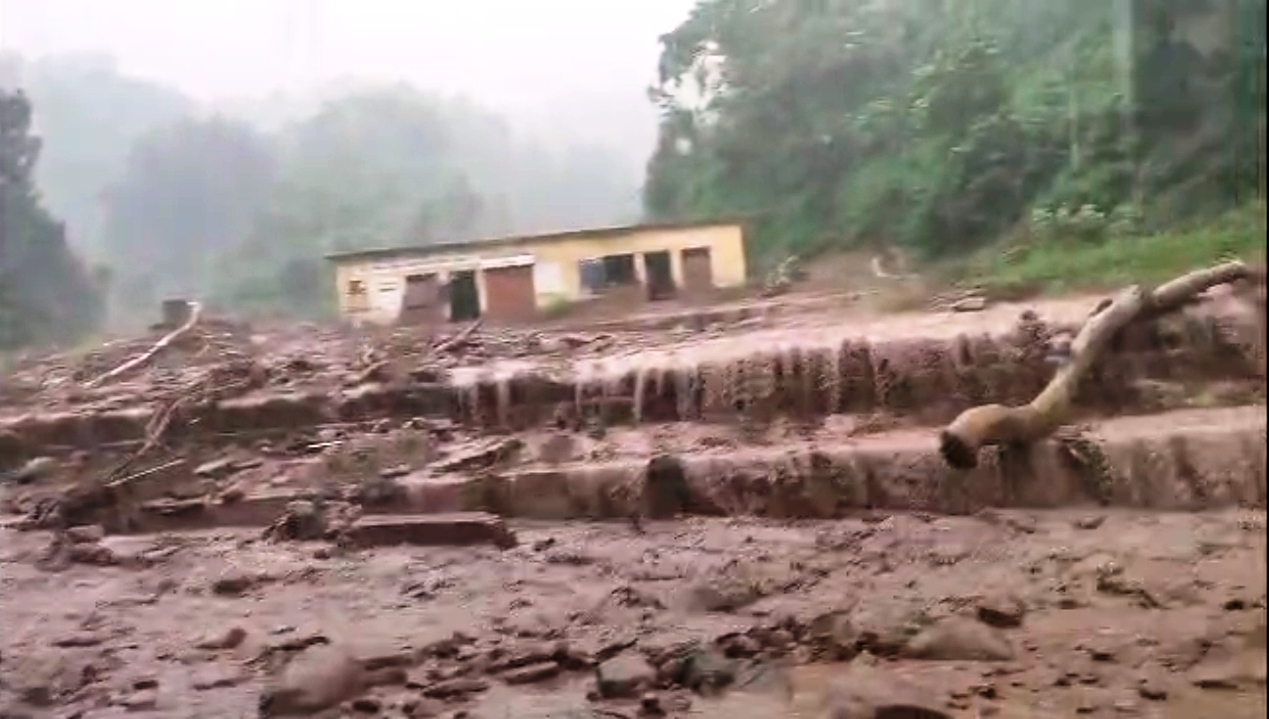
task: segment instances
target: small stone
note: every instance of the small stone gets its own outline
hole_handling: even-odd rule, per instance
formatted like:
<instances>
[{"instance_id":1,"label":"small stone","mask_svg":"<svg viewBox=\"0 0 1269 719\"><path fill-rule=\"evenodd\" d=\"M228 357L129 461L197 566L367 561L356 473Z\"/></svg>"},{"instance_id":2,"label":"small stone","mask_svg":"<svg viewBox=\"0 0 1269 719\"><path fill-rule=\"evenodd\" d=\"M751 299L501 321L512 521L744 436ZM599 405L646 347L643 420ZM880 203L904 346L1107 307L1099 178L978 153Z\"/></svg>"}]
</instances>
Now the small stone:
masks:
<instances>
[{"instance_id":1,"label":"small stone","mask_svg":"<svg viewBox=\"0 0 1269 719\"><path fill-rule=\"evenodd\" d=\"M436 699L423 697L421 698L413 698L402 704L401 708L403 713L411 719L431 719L441 716L447 709L446 704Z\"/></svg>"},{"instance_id":2,"label":"small stone","mask_svg":"<svg viewBox=\"0 0 1269 719\"><path fill-rule=\"evenodd\" d=\"M857 652L857 646L861 639L861 634L849 617L845 612L834 612L818 616L810 622L807 632L813 645L830 659L844 661L850 660Z\"/></svg>"},{"instance_id":3,"label":"small stone","mask_svg":"<svg viewBox=\"0 0 1269 719\"><path fill-rule=\"evenodd\" d=\"M640 712L645 716L664 716L666 713L661 703L660 697L656 693L648 692L643 695L640 699Z\"/></svg>"},{"instance_id":4,"label":"small stone","mask_svg":"<svg viewBox=\"0 0 1269 719\"><path fill-rule=\"evenodd\" d=\"M1152 701L1162 701L1167 699L1168 695L1168 691L1164 686L1153 679L1143 679L1138 688L1138 694L1143 698Z\"/></svg>"},{"instance_id":5,"label":"small stone","mask_svg":"<svg viewBox=\"0 0 1269 719\"><path fill-rule=\"evenodd\" d=\"M1007 638L997 630L982 623L958 617L954 617L943 620L923 631L909 641L902 652L910 658L949 661L1006 661L1014 658L1014 651Z\"/></svg>"},{"instance_id":6,"label":"small stone","mask_svg":"<svg viewBox=\"0 0 1269 719\"><path fill-rule=\"evenodd\" d=\"M66 536L69 541L74 544L86 544L99 542L104 538L105 534L104 528L100 525L82 525L68 528L66 531Z\"/></svg>"},{"instance_id":7,"label":"small stone","mask_svg":"<svg viewBox=\"0 0 1269 719\"><path fill-rule=\"evenodd\" d=\"M876 719L882 717L920 717L924 719L951 719L951 715L943 708L935 695L923 687L911 683L878 669L852 667L827 690L822 701L823 712L820 716L836 719ZM962 708L969 705L965 699L952 699L948 702Z\"/></svg>"},{"instance_id":8,"label":"small stone","mask_svg":"<svg viewBox=\"0 0 1269 719\"><path fill-rule=\"evenodd\" d=\"M535 683L553 678L560 674L560 666L553 661L531 664L508 670L500 675L503 681L512 685Z\"/></svg>"},{"instance_id":9,"label":"small stone","mask_svg":"<svg viewBox=\"0 0 1269 719\"><path fill-rule=\"evenodd\" d=\"M1015 628L1021 626L1026 612L1026 605L1018 598L1011 595L997 595L981 599L976 608L977 617L982 622L990 626L998 628Z\"/></svg>"},{"instance_id":10,"label":"small stone","mask_svg":"<svg viewBox=\"0 0 1269 719\"><path fill-rule=\"evenodd\" d=\"M57 639L53 643L54 646L64 648L93 647L102 644L107 638L107 636L99 633L89 632L80 632Z\"/></svg>"},{"instance_id":11,"label":"small stone","mask_svg":"<svg viewBox=\"0 0 1269 719\"><path fill-rule=\"evenodd\" d=\"M260 716L277 716L315 713L337 705L362 690L362 667L352 656L340 648L332 645L314 645L300 652L285 667L276 683L267 689L260 697L259 708Z\"/></svg>"},{"instance_id":12,"label":"small stone","mask_svg":"<svg viewBox=\"0 0 1269 719\"><path fill-rule=\"evenodd\" d=\"M74 563L103 567L108 566L115 566L121 563L119 556L107 546L95 544L71 544L67 550L67 558Z\"/></svg>"},{"instance_id":13,"label":"small stone","mask_svg":"<svg viewBox=\"0 0 1269 719\"><path fill-rule=\"evenodd\" d=\"M730 638L725 642L724 649L726 656L734 658L745 658L754 656L761 652L762 646L755 638L742 634Z\"/></svg>"},{"instance_id":14,"label":"small stone","mask_svg":"<svg viewBox=\"0 0 1269 719\"><path fill-rule=\"evenodd\" d=\"M147 689L135 692L124 699L122 704L128 712L147 711L155 709L158 703L158 694L156 690L152 689Z\"/></svg>"},{"instance_id":15,"label":"small stone","mask_svg":"<svg viewBox=\"0 0 1269 719\"><path fill-rule=\"evenodd\" d=\"M736 676L736 663L728 659L715 650L698 650L688 655L685 659L679 680L681 684L696 691L721 689L733 683Z\"/></svg>"},{"instance_id":16,"label":"small stone","mask_svg":"<svg viewBox=\"0 0 1269 719\"><path fill-rule=\"evenodd\" d=\"M596 674L599 692L604 698L632 698L653 685L656 679L656 670L641 656L633 654L623 654L601 663L596 669Z\"/></svg>"},{"instance_id":17,"label":"small stone","mask_svg":"<svg viewBox=\"0 0 1269 719\"><path fill-rule=\"evenodd\" d=\"M33 458L25 463L22 467L13 472L9 477L10 481L19 484L31 484L52 474L57 465L56 460L50 457L41 456Z\"/></svg>"},{"instance_id":18,"label":"small stone","mask_svg":"<svg viewBox=\"0 0 1269 719\"><path fill-rule=\"evenodd\" d=\"M382 706L381 702L377 699L373 697L360 697L351 701L351 709L355 712L367 714L376 714L381 710Z\"/></svg>"},{"instance_id":19,"label":"small stone","mask_svg":"<svg viewBox=\"0 0 1269 719\"><path fill-rule=\"evenodd\" d=\"M202 639L195 645L197 649L212 650L221 650L237 648L246 638L246 630L238 626L234 626L218 634L210 635Z\"/></svg>"},{"instance_id":20,"label":"small stone","mask_svg":"<svg viewBox=\"0 0 1269 719\"><path fill-rule=\"evenodd\" d=\"M434 698L443 698L456 697L474 693L482 692L488 689L488 682L478 678L459 677L436 682L422 689L423 696Z\"/></svg>"},{"instance_id":21,"label":"small stone","mask_svg":"<svg viewBox=\"0 0 1269 719\"><path fill-rule=\"evenodd\" d=\"M243 573L232 573L221 577L214 581L211 587L212 593L218 596L241 596L256 584L257 578L249 574Z\"/></svg>"},{"instance_id":22,"label":"small stone","mask_svg":"<svg viewBox=\"0 0 1269 719\"><path fill-rule=\"evenodd\" d=\"M1093 530L1099 528L1105 521L1106 517L1103 515L1090 515L1078 519L1073 522L1074 527L1081 530Z\"/></svg>"},{"instance_id":23,"label":"small stone","mask_svg":"<svg viewBox=\"0 0 1269 719\"><path fill-rule=\"evenodd\" d=\"M221 503L227 505L238 503L245 498L246 493L242 486L236 484L228 487L219 494L218 498Z\"/></svg>"},{"instance_id":24,"label":"small stone","mask_svg":"<svg viewBox=\"0 0 1269 719\"><path fill-rule=\"evenodd\" d=\"M211 665L210 667L197 674L192 681L192 685L195 690L203 691L234 686L244 683L250 679L250 675L236 668L230 668L220 665Z\"/></svg>"}]
</instances>

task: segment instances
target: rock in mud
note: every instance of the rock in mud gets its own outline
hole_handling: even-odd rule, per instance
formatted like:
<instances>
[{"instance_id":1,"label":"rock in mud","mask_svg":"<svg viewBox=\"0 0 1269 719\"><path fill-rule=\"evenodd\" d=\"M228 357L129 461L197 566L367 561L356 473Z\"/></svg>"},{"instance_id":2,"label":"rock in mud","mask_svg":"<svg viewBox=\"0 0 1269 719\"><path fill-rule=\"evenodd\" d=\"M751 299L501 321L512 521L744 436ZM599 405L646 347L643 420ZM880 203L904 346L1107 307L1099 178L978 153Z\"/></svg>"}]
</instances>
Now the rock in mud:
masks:
<instances>
[{"instance_id":1,"label":"rock in mud","mask_svg":"<svg viewBox=\"0 0 1269 719\"><path fill-rule=\"evenodd\" d=\"M643 498L643 511L648 518L653 519L669 518L687 509L691 498L687 480L686 470L681 459L673 455L659 454L650 459L646 468Z\"/></svg>"},{"instance_id":2,"label":"rock in mud","mask_svg":"<svg viewBox=\"0 0 1269 719\"><path fill-rule=\"evenodd\" d=\"M306 500L299 500L288 503L285 511L264 533L265 538L276 541L308 541L324 538L328 530L328 524L324 512L317 502Z\"/></svg>"},{"instance_id":3,"label":"rock in mud","mask_svg":"<svg viewBox=\"0 0 1269 719\"><path fill-rule=\"evenodd\" d=\"M530 664L505 671L501 675L501 679L508 684L514 685L534 683L548 680L558 676L561 670L560 666L555 661L548 661Z\"/></svg>"},{"instance_id":4,"label":"rock in mud","mask_svg":"<svg viewBox=\"0 0 1269 719\"><path fill-rule=\"evenodd\" d=\"M987 625L998 628L1015 628L1021 626L1026 612L1026 605L1022 600L1015 596L1007 594L999 594L982 598L977 604L976 613L979 620Z\"/></svg>"},{"instance_id":5,"label":"rock in mud","mask_svg":"<svg viewBox=\"0 0 1269 719\"><path fill-rule=\"evenodd\" d=\"M458 677L435 682L423 688L422 693L425 697L441 699L456 697L482 692L488 689L489 683L482 679L470 677Z\"/></svg>"},{"instance_id":6,"label":"rock in mud","mask_svg":"<svg viewBox=\"0 0 1269 719\"><path fill-rule=\"evenodd\" d=\"M406 488L392 477L376 476L361 481L351 495L351 499L358 504L368 507L387 507L404 505L408 500L408 493Z\"/></svg>"},{"instance_id":7,"label":"rock in mud","mask_svg":"<svg viewBox=\"0 0 1269 719\"><path fill-rule=\"evenodd\" d=\"M243 572L229 572L214 581L211 586L212 593L217 596L234 597L243 595L253 587L262 579L258 576Z\"/></svg>"},{"instance_id":8,"label":"rock in mud","mask_svg":"<svg viewBox=\"0 0 1269 719\"><path fill-rule=\"evenodd\" d=\"M1014 651L1009 641L999 630L977 621L961 617L952 617L941 621L921 632L907 643L902 653L909 658L948 661L1006 661L1014 658Z\"/></svg>"},{"instance_id":9,"label":"rock in mud","mask_svg":"<svg viewBox=\"0 0 1269 719\"><path fill-rule=\"evenodd\" d=\"M105 536L105 532L101 525L82 525L80 526L71 527L66 530L66 538L73 544L80 544L95 543L101 541Z\"/></svg>"},{"instance_id":10,"label":"rock in mud","mask_svg":"<svg viewBox=\"0 0 1269 719\"><path fill-rule=\"evenodd\" d=\"M817 617L811 621L807 629L808 636L815 651L830 660L847 661L853 658L857 653L861 635L847 612L832 612Z\"/></svg>"},{"instance_id":11,"label":"rock in mud","mask_svg":"<svg viewBox=\"0 0 1269 719\"><path fill-rule=\"evenodd\" d=\"M242 644L247 635L246 630L238 626L233 626L221 632L208 635L198 641L195 646L199 649L210 650L223 650L235 648Z\"/></svg>"},{"instance_id":12,"label":"rock in mud","mask_svg":"<svg viewBox=\"0 0 1269 719\"><path fill-rule=\"evenodd\" d=\"M821 701L820 719L951 719L951 715L944 710L933 692L877 669L858 667L852 667L825 692Z\"/></svg>"},{"instance_id":13,"label":"rock in mud","mask_svg":"<svg viewBox=\"0 0 1269 719\"><path fill-rule=\"evenodd\" d=\"M432 464L431 469L438 473L468 472L480 469L487 469L508 460L521 450L523 443L519 438L500 438L461 450L446 458Z\"/></svg>"},{"instance_id":14,"label":"rock in mud","mask_svg":"<svg viewBox=\"0 0 1269 719\"><path fill-rule=\"evenodd\" d=\"M856 644L859 649L865 649L878 656L891 656L899 653L911 638L918 634L921 628L920 617L914 609L898 604L869 605L851 614L851 623L858 632L858 638Z\"/></svg>"},{"instance_id":15,"label":"rock in mud","mask_svg":"<svg viewBox=\"0 0 1269 719\"><path fill-rule=\"evenodd\" d=\"M425 546L489 544L502 548L510 548L518 544L515 536L496 515L477 512L429 515L376 515L361 517L346 530L345 537L352 546L361 548L405 544Z\"/></svg>"},{"instance_id":16,"label":"rock in mud","mask_svg":"<svg viewBox=\"0 0 1269 719\"><path fill-rule=\"evenodd\" d=\"M687 590L685 602L688 611L728 613L737 611L761 599L763 595L758 584L745 578L729 577L719 577L703 581Z\"/></svg>"},{"instance_id":17,"label":"rock in mud","mask_svg":"<svg viewBox=\"0 0 1269 719\"><path fill-rule=\"evenodd\" d=\"M723 689L733 683L736 677L737 664L711 648L691 652L684 661L678 680L682 685L700 692L706 693Z\"/></svg>"},{"instance_id":18,"label":"rock in mud","mask_svg":"<svg viewBox=\"0 0 1269 719\"><path fill-rule=\"evenodd\" d=\"M6 480L16 484L33 484L50 475L56 470L57 464L53 458L40 456L29 460L22 466L8 475Z\"/></svg>"},{"instance_id":19,"label":"rock in mud","mask_svg":"<svg viewBox=\"0 0 1269 719\"><path fill-rule=\"evenodd\" d=\"M631 653L625 653L601 663L596 669L596 675L599 693L603 698L633 698L653 686L656 680L656 670L641 656Z\"/></svg>"},{"instance_id":20,"label":"rock in mud","mask_svg":"<svg viewBox=\"0 0 1269 719\"><path fill-rule=\"evenodd\" d=\"M363 687L362 665L349 653L335 645L315 645L300 652L286 665L277 680L262 693L258 703L261 717L310 715L337 705L359 693Z\"/></svg>"}]
</instances>

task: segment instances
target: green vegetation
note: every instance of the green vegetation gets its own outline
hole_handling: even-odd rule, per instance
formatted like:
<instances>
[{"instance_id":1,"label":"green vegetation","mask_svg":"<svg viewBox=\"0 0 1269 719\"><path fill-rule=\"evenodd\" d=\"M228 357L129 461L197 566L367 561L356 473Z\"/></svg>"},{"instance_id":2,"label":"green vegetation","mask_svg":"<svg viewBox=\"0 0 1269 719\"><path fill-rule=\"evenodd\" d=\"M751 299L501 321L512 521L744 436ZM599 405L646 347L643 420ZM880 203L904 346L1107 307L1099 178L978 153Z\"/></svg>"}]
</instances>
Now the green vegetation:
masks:
<instances>
[{"instance_id":1,"label":"green vegetation","mask_svg":"<svg viewBox=\"0 0 1269 719\"><path fill-rule=\"evenodd\" d=\"M1158 284L1196 268L1232 259L1264 263L1266 251L1266 212L1264 202L1254 202L1213 219L1185 223L1170 229L1153 233L1117 235L1090 240L1077 236L1027 243L1021 242L983 252L950 272L961 281L999 290L1026 288L1055 293L1083 289L1110 289L1133 283Z\"/></svg>"},{"instance_id":2,"label":"green vegetation","mask_svg":"<svg viewBox=\"0 0 1269 719\"><path fill-rule=\"evenodd\" d=\"M0 352L33 342L64 339L85 331L100 320L100 300L105 276L92 273L80 264L68 248L63 225L51 216L42 205L33 180L41 148L39 140L31 135L31 105L23 93L0 92Z\"/></svg>"},{"instance_id":3,"label":"green vegetation","mask_svg":"<svg viewBox=\"0 0 1269 719\"><path fill-rule=\"evenodd\" d=\"M1104 215L1154 233L1195 217L1216 215L1256 195L1264 158L1264 0L1236 0L1237 23L1218 17L1215 27L1239 27L1217 51L1200 54L1184 33L1222 5L1185 0L1085 1L988 0L883 2L844 0L700 0L688 20L663 38L660 83L653 93L663 112L659 148L649 164L644 203L651 214L665 218L739 214L756 218L752 246L757 257L899 243L926 258L963 257L1032 221L1072 229Z\"/></svg>"}]
</instances>

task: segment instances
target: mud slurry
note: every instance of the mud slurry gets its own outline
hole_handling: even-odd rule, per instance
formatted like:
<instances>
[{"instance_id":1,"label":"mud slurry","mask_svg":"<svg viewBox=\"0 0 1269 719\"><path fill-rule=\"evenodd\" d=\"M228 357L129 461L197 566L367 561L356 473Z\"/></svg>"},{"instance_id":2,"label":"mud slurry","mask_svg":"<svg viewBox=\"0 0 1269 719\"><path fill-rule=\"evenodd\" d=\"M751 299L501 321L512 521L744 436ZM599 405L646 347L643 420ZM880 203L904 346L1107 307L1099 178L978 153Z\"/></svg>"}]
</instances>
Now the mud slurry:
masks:
<instances>
[{"instance_id":1,"label":"mud slurry","mask_svg":"<svg viewBox=\"0 0 1269 719\"><path fill-rule=\"evenodd\" d=\"M1171 514L1058 511L1036 513L993 511L961 518L876 514L861 519L791 525L751 519L698 519L648 523L641 534L621 525L517 524L518 548L398 548L348 553L322 543L272 544L231 532L103 539L122 563L104 568L74 564L52 574L34 566L47 540L36 534L4 532L3 694L7 716L255 716L273 664L321 642L379 670L381 685L347 690L330 715L504 717L639 716L644 701L672 716L818 717L830 687L902 686L912 694L887 700L927 702L934 716L1258 716L1264 709L1264 514L1247 511ZM623 659L649 666L647 681L597 701L596 669Z\"/></svg>"},{"instance_id":2,"label":"mud slurry","mask_svg":"<svg viewBox=\"0 0 1269 719\"><path fill-rule=\"evenodd\" d=\"M61 717L157 716L542 717L1262 717L1265 703L1265 431L1263 341L1249 341L1247 316L1202 309L1124 336L1081 392L1082 423L1029 450L992 449L972 472L951 471L937 457L935 426L975 402L1025 402L1052 376L1054 342L1089 310L1069 302L1038 312L993 308L979 317L818 318L782 315L780 327L746 325L681 332L487 331L438 357L428 337L210 326L198 341L138 376L98 391L81 385L137 350L130 344L81 361L46 359L0 388L0 511L0 716ZM478 546L442 546L447 520Z\"/></svg>"}]
</instances>

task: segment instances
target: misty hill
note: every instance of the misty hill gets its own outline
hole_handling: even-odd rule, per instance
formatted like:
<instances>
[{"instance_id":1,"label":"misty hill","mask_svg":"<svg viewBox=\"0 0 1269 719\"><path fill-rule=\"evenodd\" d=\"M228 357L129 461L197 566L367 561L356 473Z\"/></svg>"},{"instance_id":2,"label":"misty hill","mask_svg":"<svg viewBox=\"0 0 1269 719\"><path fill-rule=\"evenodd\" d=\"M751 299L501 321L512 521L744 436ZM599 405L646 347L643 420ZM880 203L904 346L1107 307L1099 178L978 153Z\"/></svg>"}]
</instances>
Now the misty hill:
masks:
<instances>
[{"instance_id":1,"label":"misty hill","mask_svg":"<svg viewBox=\"0 0 1269 719\"><path fill-rule=\"evenodd\" d=\"M50 211L65 220L71 244L110 268L116 317L149 316L162 296L200 296L239 310L319 313L330 298L321 256L332 251L624 223L639 219L642 165L655 133L655 110L645 100L641 119L633 117L631 101L643 88L628 89L626 102L582 114L580 97L529 117L500 114L468 99L441 96L404 85L371 86L347 81L304 95L275 94L258 100L230 100L203 106L169 88L122 76L108 57L82 56L26 62L9 54L0 65L0 83L25 88L34 108L34 129L45 145L35 177Z\"/></svg>"}]
</instances>

